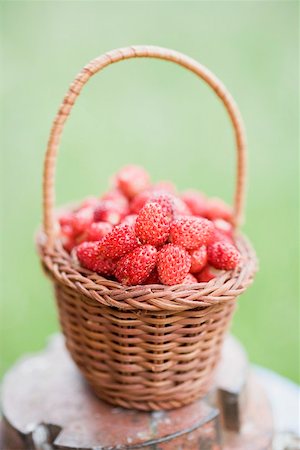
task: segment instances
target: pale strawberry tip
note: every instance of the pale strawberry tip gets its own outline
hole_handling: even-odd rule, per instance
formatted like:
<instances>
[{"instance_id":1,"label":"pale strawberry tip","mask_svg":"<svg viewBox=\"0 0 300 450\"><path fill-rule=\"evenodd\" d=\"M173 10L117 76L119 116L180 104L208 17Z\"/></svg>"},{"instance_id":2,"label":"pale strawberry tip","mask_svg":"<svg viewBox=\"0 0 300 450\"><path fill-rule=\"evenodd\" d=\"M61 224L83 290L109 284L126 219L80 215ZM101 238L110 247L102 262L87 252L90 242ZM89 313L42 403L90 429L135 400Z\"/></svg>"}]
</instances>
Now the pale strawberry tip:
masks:
<instances>
[{"instance_id":1,"label":"pale strawberry tip","mask_svg":"<svg viewBox=\"0 0 300 450\"><path fill-rule=\"evenodd\" d=\"M115 177L115 183L118 189L120 189L125 196L130 199L146 189L150 186L150 178L148 174L144 168L134 165L127 165L117 173Z\"/></svg>"}]
</instances>

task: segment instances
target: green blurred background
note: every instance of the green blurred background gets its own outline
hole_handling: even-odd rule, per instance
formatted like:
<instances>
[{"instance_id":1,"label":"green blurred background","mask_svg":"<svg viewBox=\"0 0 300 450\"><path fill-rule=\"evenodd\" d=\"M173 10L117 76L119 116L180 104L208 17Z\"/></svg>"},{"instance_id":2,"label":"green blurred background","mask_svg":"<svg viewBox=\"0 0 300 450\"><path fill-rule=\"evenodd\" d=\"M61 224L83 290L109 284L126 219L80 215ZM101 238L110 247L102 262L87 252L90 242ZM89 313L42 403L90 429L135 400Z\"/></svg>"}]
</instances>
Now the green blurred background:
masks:
<instances>
[{"instance_id":1,"label":"green blurred background","mask_svg":"<svg viewBox=\"0 0 300 450\"><path fill-rule=\"evenodd\" d=\"M59 328L50 284L41 271L34 247L33 234L41 219L41 182L43 158L51 122L67 88L78 70L90 59L116 47L144 43L170 47L191 55L214 71L231 91L241 109L247 128L249 148L249 181L247 219L244 229L253 242L260 260L260 271L253 286L240 300L232 330L244 344L252 361L268 367L294 380L298 379L298 344L299 332L297 267L298 227L297 151L298 113L298 2L167 2L27 2L1 2L3 72L2 77L2 201L1 374L22 354L44 348L47 336ZM155 180L172 179L180 189L195 187L230 201L233 193L235 157L233 135L223 107L206 85L182 68L156 60L130 60L110 67L90 81L76 105L63 137L57 172L57 200L61 203L103 192L107 185L107 178L123 165L132 162L145 165Z\"/></svg>"}]
</instances>

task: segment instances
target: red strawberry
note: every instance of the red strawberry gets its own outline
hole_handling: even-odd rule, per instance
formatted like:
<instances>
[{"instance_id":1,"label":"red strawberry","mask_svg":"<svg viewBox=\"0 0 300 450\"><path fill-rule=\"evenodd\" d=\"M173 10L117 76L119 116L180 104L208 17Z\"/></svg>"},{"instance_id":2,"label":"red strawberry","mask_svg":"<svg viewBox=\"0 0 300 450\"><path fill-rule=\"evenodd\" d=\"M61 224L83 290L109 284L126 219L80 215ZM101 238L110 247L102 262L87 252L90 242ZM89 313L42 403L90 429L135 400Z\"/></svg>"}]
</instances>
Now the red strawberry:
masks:
<instances>
[{"instance_id":1,"label":"red strawberry","mask_svg":"<svg viewBox=\"0 0 300 450\"><path fill-rule=\"evenodd\" d=\"M191 257L186 250L181 247L177 245L171 244L167 244L159 251L157 259L157 268L159 277L162 283L166 285L172 285L182 283L186 276L189 272L191 264Z\"/></svg>"},{"instance_id":2,"label":"red strawberry","mask_svg":"<svg viewBox=\"0 0 300 450\"><path fill-rule=\"evenodd\" d=\"M147 243L156 246L160 245L166 242L169 236L171 220L171 218L166 212L164 208L159 204L155 202L149 202L140 211L136 220L135 229L136 234L139 239L143 244Z\"/></svg>"},{"instance_id":3,"label":"red strawberry","mask_svg":"<svg viewBox=\"0 0 300 450\"><path fill-rule=\"evenodd\" d=\"M137 216L137 214L128 214L128 216L124 217L126 218L122 220L121 224L130 225L132 227L136 226L135 225L136 220Z\"/></svg>"},{"instance_id":4,"label":"red strawberry","mask_svg":"<svg viewBox=\"0 0 300 450\"><path fill-rule=\"evenodd\" d=\"M161 283L159 279L158 273L156 268L155 267L151 273L150 273L149 277L145 280L143 284L151 285L154 284L159 284Z\"/></svg>"},{"instance_id":5,"label":"red strawberry","mask_svg":"<svg viewBox=\"0 0 300 450\"><path fill-rule=\"evenodd\" d=\"M201 193L195 190L189 190L184 192L181 196L182 199L186 204L189 208L192 214L196 216L205 216L205 214L207 206L207 200L205 196Z\"/></svg>"},{"instance_id":6,"label":"red strawberry","mask_svg":"<svg viewBox=\"0 0 300 450\"><path fill-rule=\"evenodd\" d=\"M122 212L117 204L110 200L104 200L99 202L94 211L94 222L98 222L102 221L112 223L110 224L115 225L119 224L123 216Z\"/></svg>"},{"instance_id":7,"label":"red strawberry","mask_svg":"<svg viewBox=\"0 0 300 450\"><path fill-rule=\"evenodd\" d=\"M99 203L99 199L95 197L88 197L82 202L79 209L81 209L87 207L94 207Z\"/></svg>"},{"instance_id":8,"label":"red strawberry","mask_svg":"<svg viewBox=\"0 0 300 450\"><path fill-rule=\"evenodd\" d=\"M170 235L170 240L174 243L182 246L190 250L198 248L202 245L206 245L210 242L213 237L214 227L212 223L208 220L203 218L193 217L187 216L189 217L180 217L174 220L171 226Z\"/></svg>"},{"instance_id":9,"label":"red strawberry","mask_svg":"<svg viewBox=\"0 0 300 450\"><path fill-rule=\"evenodd\" d=\"M215 226L216 229L229 236L232 237L233 233L233 227L231 223L222 219L214 219L213 222Z\"/></svg>"},{"instance_id":10,"label":"red strawberry","mask_svg":"<svg viewBox=\"0 0 300 450\"><path fill-rule=\"evenodd\" d=\"M197 279L199 283L204 282L208 282L213 279L217 276L218 271L212 267L208 265L206 265L200 273L196 275Z\"/></svg>"},{"instance_id":11,"label":"red strawberry","mask_svg":"<svg viewBox=\"0 0 300 450\"><path fill-rule=\"evenodd\" d=\"M100 274L109 276L114 274L115 264L111 259L109 259L102 256L99 246L99 242L84 242L79 245L76 249L77 258L82 266L92 271L94 271Z\"/></svg>"},{"instance_id":12,"label":"red strawberry","mask_svg":"<svg viewBox=\"0 0 300 450\"><path fill-rule=\"evenodd\" d=\"M73 238L74 236L74 231L72 226L65 224L67 225L61 225L61 233L63 236Z\"/></svg>"},{"instance_id":13,"label":"red strawberry","mask_svg":"<svg viewBox=\"0 0 300 450\"><path fill-rule=\"evenodd\" d=\"M111 201L122 214L125 215L129 213L129 204L128 200L122 193L122 192L117 189L113 189L102 195L101 200L105 200Z\"/></svg>"},{"instance_id":14,"label":"red strawberry","mask_svg":"<svg viewBox=\"0 0 300 450\"><path fill-rule=\"evenodd\" d=\"M115 179L116 185L122 192L126 197L130 199L139 193L143 191L149 187L149 176L147 172L141 167L133 165L126 166L117 173Z\"/></svg>"},{"instance_id":15,"label":"red strawberry","mask_svg":"<svg viewBox=\"0 0 300 450\"><path fill-rule=\"evenodd\" d=\"M64 212L66 213L61 214L58 219L59 223L61 227L61 229L66 226L73 228L73 213L69 212Z\"/></svg>"},{"instance_id":16,"label":"red strawberry","mask_svg":"<svg viewBox=\"0 0 300 450\"><path fill-rule=\"evenodd\" d=\"M132 200L130 204L130 209L131 213L136 214L140 213L139 212L153 194L150 190L146 190L136 195Z\"/></svg>"},{"instance_id":17,"label":"red strawberry","mask_svg":"<svg viewBox=\"0 0 300 450\"><path fill-rule=\"evenodd\" d=\"M73 226L73 213L68 212L70 213L65 213L63 214L58 218L60 226L60 232L61 236L62 244L65 250L70 253L76 244Z\"/></svg>"},{"instance_id":18,"label":"red strawberry","mask_svg":"<svg viewBox=\"0 0 300 450\"><path fill-rule=\"evenodd\" d=\"M193 275L190 273L188 273L182 282L182 284L191 284L198 283L197 278Z\"/></svg>"},{"instance_id":19,"label":"red strawberry","mask_svg":"<svg viewBox=\"0 0 300 450\"><path fill-rule=\"evenodd\" d=\"M228 270L234 269L240 262L240 254L234 245L224 241L217 241L208 246L208 260L211 265L217 269Z\"/></svg>"},{"instance_id":20,"label":"red strawberry","mask_svg":"<svg viewBox=\"0 0 300 450\"><path fill-rule=\"evenodd\" d=\"M189 208L185 203L185 202L178 197L175 197L175 195L173 199L174 207L174 215L179 216L190 216L191 214L191 212Z\"/></svg>"},{"instance_id":21,"label":"red strawberry","mask_svg":"<svg viewBox=\"0 0 300 450\"><path fill-rule=\"evenodd\" d=\"M172 194L176 194L176 187L172 182L168 181L159 181L153 185L153 190L158 191L164 191Z\"/></svg>"},{"instance_id":22,"label":"red strawberry","mask_svg":"<svg viewBox=\"0 0 300 450\"><path fill-rule=\"evenodd\" d=\"M134 197L131 203L130 208L131 212L138 214L145 204L149 202L157 202L162 206L166 208L169 214L173 214L174 206L174 196L167 192L163 190L146 190Z\"/></svg>"},{"instance_id":23,"label":"red strawberry","mask_svg":"<svg viewBox=\"0 0 300 450\"><path fill-rule=\"evenodd\" d=\"M208 199L207 206L205 214L205 217L211 220L220 219L227 220L225 221L232 222L232 208L223 201L221 199L215 198L211 198L213 199Z\"/></svg>"},{"instance_id":24,"label":"red strawberry","mask_svg":"<svg viewBox=\"0 0 300 450\"><path fill-rule=\"evenodd\" d=\"M171 194L161 191L157 191L152 194L146 204L152 202L157 203L162 207L166 214L172 218L173 217L174 205L174 196L170 195Z\"/></svg>"},{"instance_id":25,"label":"red strawberry","mask_svg":"<svg viewBox=\"0 0 300 450\"><path fill-rule=\"evenodd\" d=\"M61 237L63 247L67 252L71 253L71 252L76 245L75 239L72 236L62 235L62 239Z\"/></svg>"},{"instance_id":26,"label":"red strawberry","mask_svg":"<svg viewBox=\"0 0 300 450\"><path fill-rule=\"evenodd\" d=\"M131 252L124 256L118 261L116 265L115 276L120 283L127 285L134 285L141 284L148 278L155 266L157 254L156 248L150 245L142 245Z\"/></svg>"},{"instance_id":27,"label":"red strawberry","mask_svg":"<svg viewBox=\"0 0 300 450\"><path fill-rule=\"evenodd\" d=\"M133 229L131 226L122 224L113 228L111 232L105 235L99 243L99 248L105 257L110 258L118 258L130 252L136 248L139 244Z\"/></svg>"},{"instance_id":28,"label":"red strawberry","mask_svg":"<svg viewBox=\"0 0 300 450\"><path fill-rule=\"evenodd\" d=\"M220 242L224 241L229 243L233 245L234 245L234 243L233 238L224 232L219 229L215 228L213 237L212 242Z\"/></svg>"},{"instance_id":29,"label":"red strawberry","mask_svg":"<svg viewBox=\"0 0 300 450\"><path fill-rule=\"evenodd\" d=\"M80 209L73 214L73 227L74 233L76 236L84 232L87 228L93 221L93 217L94 213L92 208L90 206L86 206L86 207Z\"/></svg>"},{"instance_id":30,"label":"red strawberry","mask_svg":"<svg viewBox=\"0 0 300 450\"><path fill-rule=\"evenodd\" d=\"M99 241L107 234L112 231L112 227L113 228L111 224L107 222L93 222L88 228L84 234L83 239L86 241Z\"/></svg>"},{"instance_id":31,"label":"red strawberry","mask_svg":"<svg viewBox=\"0 0 300 450\"><path fill-rule=\"evenodd\" d=\"M195 273L199 272L203 269L207 262L207 252L206 247L207 246L203 245L200 247L190 252L191 258L191 267L190 271L191 273Z\"/></svg>"}]
</instances>

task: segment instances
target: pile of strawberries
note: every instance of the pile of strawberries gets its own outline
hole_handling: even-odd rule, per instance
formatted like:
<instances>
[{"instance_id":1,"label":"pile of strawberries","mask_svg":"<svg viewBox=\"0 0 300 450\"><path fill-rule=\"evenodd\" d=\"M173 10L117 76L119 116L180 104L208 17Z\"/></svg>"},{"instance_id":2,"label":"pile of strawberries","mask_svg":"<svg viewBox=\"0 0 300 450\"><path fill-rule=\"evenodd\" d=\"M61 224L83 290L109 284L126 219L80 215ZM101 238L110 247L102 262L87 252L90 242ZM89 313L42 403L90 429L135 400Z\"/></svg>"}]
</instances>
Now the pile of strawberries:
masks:
<instances>
[{"instance_id":1,"label":"pile of strawberries","mask_svg":"<svg viewBox=\"0 0 300 450\"><path fill-rule=\"evenodd\" d=\"M125 285L152 284L174 285L207 282L216 276L219 270L233 270L240 262L240 254L234 243L231 210L225 203L218 199L209 199L197 191L187 191L179 195L172 183L166 182L151 184L148 173L141 167L131 165L123 168L114 177L112 189L100 198L87 198L78 209L59 216L60 230L64 248L77 258L82 267L116 280Z\"/></svg>"}]
</instances>

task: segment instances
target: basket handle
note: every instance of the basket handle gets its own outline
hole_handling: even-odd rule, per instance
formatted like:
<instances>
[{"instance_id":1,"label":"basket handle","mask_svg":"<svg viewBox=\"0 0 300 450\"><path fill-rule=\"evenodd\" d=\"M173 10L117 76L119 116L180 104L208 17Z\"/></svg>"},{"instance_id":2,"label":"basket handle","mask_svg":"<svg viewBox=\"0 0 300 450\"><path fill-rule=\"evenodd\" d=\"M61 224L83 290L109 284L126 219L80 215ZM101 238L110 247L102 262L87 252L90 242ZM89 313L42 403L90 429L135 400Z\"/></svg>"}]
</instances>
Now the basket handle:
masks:
<instances>
[{"instance_id":1,"label":"basket handle","mask_svg":"<svg viewBox=\"0 0 300 450\"><path fill-rule=\"evenodd\" d=\"M211 72L205 67L193 59L183 54L173 50L154 46L131 46L110 51L94 59L87 64L76 77L69 89L59 109L52 126L44 162L43 187L43 218L44 230L47 237L47 249L53 248L55 236L55 225L54 216L55 194L54 185L57 153L64 125L71 111L73 106L83 87L92 76L106 67L111 64L119 61L137 57L145 57L154 58L171 61L189 70L205 81L215 92L217 96L221 99L228 113L231 120L235 135L237 154L237 175L234 202L233 216L235 227L241 224L244 206L245 194L246 164L246 146L245 133L242 118L237 106L231 95L220 80Z\"/></svg>"}]
</instances>

